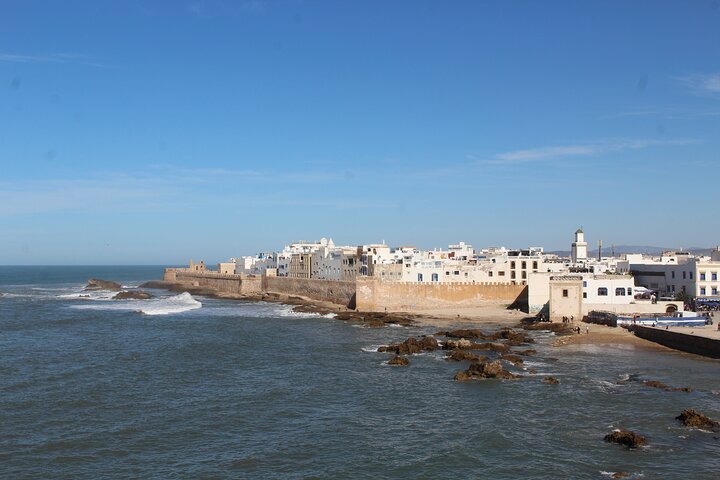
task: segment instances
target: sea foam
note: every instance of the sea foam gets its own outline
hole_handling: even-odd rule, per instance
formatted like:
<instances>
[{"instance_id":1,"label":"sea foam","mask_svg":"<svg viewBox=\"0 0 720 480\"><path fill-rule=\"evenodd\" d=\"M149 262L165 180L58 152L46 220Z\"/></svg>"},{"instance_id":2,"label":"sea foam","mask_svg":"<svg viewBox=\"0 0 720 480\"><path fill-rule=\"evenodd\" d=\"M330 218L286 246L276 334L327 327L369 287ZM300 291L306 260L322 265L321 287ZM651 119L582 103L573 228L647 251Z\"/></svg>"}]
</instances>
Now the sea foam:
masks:
<instances>
[{"instance_id":1,"label":"sea foam","mask_svg":"<svg viewBox=\"0 0 720 480\"><path fill-rule=\"evenodd\" d=\"M197 301L189 292L185 292L178 295L170 297L147 300L123 300L112 302L93 302L92 304L74 305L70 308L88 310L105 310L134 311L148 315L160 315L175 314L201 308L203 303Z\"/></svg>"}]
</instances>

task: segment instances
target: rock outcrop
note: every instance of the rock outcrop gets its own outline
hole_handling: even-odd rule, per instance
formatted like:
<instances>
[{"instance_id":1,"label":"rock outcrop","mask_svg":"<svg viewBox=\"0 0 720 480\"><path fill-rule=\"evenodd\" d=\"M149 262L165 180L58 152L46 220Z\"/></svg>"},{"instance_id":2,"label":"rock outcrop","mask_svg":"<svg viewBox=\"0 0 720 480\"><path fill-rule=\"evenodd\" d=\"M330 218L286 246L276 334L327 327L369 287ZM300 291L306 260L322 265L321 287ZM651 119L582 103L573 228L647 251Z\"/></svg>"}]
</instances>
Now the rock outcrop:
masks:
<instances>
[{"instance_id":1,"label":"rock outcrop","mask_svg":"<svg viewBox=\"0 0 720 480\"><path fill-rule=\"evenodd\" d=\"M545 330L554 332L557 335L573 335L573 328L571 324L564 323L542 322L538 322L536 323L529 323L523 325L523 329L528 330Z\"/></svg>"},{"instance_id":2,"label":"rock outcrop","mask_svg":"<svg viewBox=\"0 0 720 480\"><path fill-rule=\"evenodd\" d=\"M705 415L693 409L684 409L676 419L681 421L687 427L716 431L720 426L720 422L711 419Z\"/></svg>"},{"instance_id":3,"label":"rock outcrop","mask_svg":"<svg viewBox=\"0 0 720 480\"><path fill-rule=\"evenodd\" d=\"M399 366L406 366L410 363L408 358L400 356L394 356L393 358L388 361L388 365Z\"/></svg>"},{"instance_id":4,"label":"rock outcrop","mask_svg":"<svg viewBox=\"0 0 720 480\"><path fill-rule=\"evenodd\" d=\"M154 298L154 296L142 290L133 290L131 291L122 291L117 294L113 297L114 300L137 299L141 299L141 300Z\"/></svg>"},{"instance_id":5,"label":"rock outcrop","mask_svg":"<svg viewBox=\"0 0 720 480\"><path fill-rule=\"evenodd\" d=\"M411 337L399 344L393 344L386 346L382 346L378 348L378 352L391 352L397 355L407 355L419 353L426 351L433 351L439 348L437 340L432 337L424 337L420 340Z\"/></svg>"},{"instance_id":6,"label":"rock outcrop","mask_svg":"<svg viewBox=\"0 0 720 480\"><path fill-rule=\"evenodd\" d=\"M462 381L484 379L509 379L520 378L520 376L503 369L501 362L496 360L496 361L477 363L473 363L466 371L457 372L454 378L457 381Z\"/></svg>"},{"instance_id":7,"label":"rock outcrop","mask_svg":"<svg viewBox=\"0 0 720 480\"><path fill-rule=\"evenodd\" d=\"M98 279L89 279L86 287L85 288L86 291L106 290L113 291L122 291L122 286L116 282Z\"/></svg>"},{"instance_id":8,"label":"rock outcrop","mask_svg":"<svg viewBox=\"0 0 720 480\"><path fill-rule=\"evenodd\" d=\"M512 363L516 366L519 366L523 364L523 358L518 355L510 354L511 353L506 353L501 355L500 359L508 361Z\"/></svg>"},{"instance_id":9,"label":"rock outcrop","mask_svg":"<svg viewBox=\"0 0 720 480\"><path fill-rule=\"evenodd\" d=\"M625 430L616 430L605 436L604 439L606 442L615 443L625 446L628 448L635 448L646 445L646 438L643 436L634 432Z\"/></svg>"},{"instance_id":10,"label":"rock outcrop","mask_svg":"<svg viewBox=\"0 0 720 480\"><path fill-rule=\"evenodd\" d=\"M468 351L459 349L457 350L452 350L449 355L445 357L446 360L459 362L459 361L482 362L487 361L488 357L484 355L473 354Z\"/></svg>"},{"instance_id":11,"label":"rock outcrop","mask_svg":"<svg viewBox=\"0 0 720 480\"><path fill-rule=\"evenodd\" d=\"M560 383L560 382L557 378L550 376L543 378L542 383L545 384L552 385L556 385Z\"/></svg>"},{"instance_id":12,"label":"rock outcrop","mask_svg":"<svg viewBox=\"0 0 720 480\"><path fill-rule=\"evenodd\" d=\"M673 391L692 392L692 389L688 387L671 387L661 382L653 380L646 380L642 382L643 385L668 391Z\"/></svg>"}]
</instances>

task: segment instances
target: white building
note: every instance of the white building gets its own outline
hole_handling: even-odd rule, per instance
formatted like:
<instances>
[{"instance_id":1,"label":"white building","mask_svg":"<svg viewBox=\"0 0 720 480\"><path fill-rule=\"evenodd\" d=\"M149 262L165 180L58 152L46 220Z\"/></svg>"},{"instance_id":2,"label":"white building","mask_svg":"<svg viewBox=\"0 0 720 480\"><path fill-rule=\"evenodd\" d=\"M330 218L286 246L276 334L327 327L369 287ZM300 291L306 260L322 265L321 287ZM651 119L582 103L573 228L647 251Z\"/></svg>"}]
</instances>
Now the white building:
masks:
<instances>
[{"instance_id":1,"label":"white building","mask_svg":"<svg viewBox=\"0 0 720 480\"><path fill-rule=\"evenodd\" d=\"M582 229L578 229L575 233L575 240L571 246L571 260L573 264L581 263L586 262L588 254L587 245L584 238L584 233Z\"/></svg>"}]
</instances>

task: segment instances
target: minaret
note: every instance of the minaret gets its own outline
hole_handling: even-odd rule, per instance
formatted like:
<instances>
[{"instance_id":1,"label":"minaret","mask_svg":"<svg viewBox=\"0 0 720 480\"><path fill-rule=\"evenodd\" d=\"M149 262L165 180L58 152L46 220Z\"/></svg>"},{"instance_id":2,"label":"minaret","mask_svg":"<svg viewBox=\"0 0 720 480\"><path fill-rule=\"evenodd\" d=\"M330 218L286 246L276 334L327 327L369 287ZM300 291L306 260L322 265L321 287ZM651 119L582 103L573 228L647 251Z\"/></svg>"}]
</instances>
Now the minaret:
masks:
<instances>
[{"instance_id":1,"label":"minaret","mask_svg":"<svg viewBox=\"0 0 720 480\"><path fill-rule=\"evenodd\" d=\"M587 244L584 239L584 232L580 227L575 233L575 240L572 244L571 251L571 259L573 263L583 262L587 260Z\"/></svg>"}]
</instances>

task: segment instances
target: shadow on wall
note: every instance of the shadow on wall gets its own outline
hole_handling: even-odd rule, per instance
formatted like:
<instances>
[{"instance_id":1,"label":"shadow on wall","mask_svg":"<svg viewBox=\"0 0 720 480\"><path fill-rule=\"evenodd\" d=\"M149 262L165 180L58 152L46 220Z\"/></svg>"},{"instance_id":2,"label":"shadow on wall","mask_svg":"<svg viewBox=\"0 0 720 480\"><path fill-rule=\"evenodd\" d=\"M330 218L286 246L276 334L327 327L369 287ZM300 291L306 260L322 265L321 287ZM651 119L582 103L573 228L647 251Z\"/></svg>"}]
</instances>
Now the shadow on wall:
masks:
<instances>
[{"instance_id":1,"label":"shadow on wall","mask_svg":"<svg viewBox=\"0 0 720 480\"><path fill-rule=\"evenodd\" d=\"M508 305L507 310L520 310L524 312L529 312L529 289L526 285L517 297L512 303Z\"/></svg>"}]
</instances>

